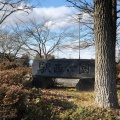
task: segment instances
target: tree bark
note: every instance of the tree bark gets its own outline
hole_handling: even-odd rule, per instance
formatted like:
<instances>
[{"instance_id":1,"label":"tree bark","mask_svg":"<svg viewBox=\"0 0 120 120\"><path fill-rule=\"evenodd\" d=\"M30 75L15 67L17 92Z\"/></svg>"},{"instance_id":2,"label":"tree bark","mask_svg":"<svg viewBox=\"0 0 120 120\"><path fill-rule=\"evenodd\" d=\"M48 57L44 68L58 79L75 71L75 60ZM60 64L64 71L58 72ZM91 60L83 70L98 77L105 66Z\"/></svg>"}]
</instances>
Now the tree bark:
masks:
<instances>
[{"instance_id":1,"label":"tree bark","mask_svg":"<svg viewBox=\"0 0 120 120\"><path fill-rule=\"evenodd\" d=\"M113 1L111 0L94 0L94 24L95 42L96 53L95 64L95 104L96 102L97 106L107 108L117 108L118 106L117 92L116 85L116 79L115 60L115 39L113 33L115 34L114 31L113 26L115 25L114 22L117 21L113 19L112 14L113 16L113 11L112 7Z\"/></svg>"}]
</instances>

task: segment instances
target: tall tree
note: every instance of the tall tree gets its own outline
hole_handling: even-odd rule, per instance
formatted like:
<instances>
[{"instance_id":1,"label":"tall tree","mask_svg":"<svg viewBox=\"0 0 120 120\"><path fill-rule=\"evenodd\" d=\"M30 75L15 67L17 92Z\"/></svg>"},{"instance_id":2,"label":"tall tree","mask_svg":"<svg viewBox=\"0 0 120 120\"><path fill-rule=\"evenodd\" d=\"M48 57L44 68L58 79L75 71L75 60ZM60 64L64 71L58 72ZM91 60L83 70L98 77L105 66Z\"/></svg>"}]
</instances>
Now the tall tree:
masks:
<instances>
[{"instance_id":1,"label":"tall tree","mask_svg":"<svg viewBox=\"0 0 120 120\"><path fill-rule=\"evenodd\" d=\"M91 1L85 0L66 0L71 3L72 3L73 7L75 7L77 8L84 13L88 13L90 16L94 15L94 31L95 37L96 55L96 71L95 76L96 74L95 81L95 101L98 105L99 106L107 108L116 108L118 105L117 95L116 84L116 80L115 76L116 72L115 67L115 55L116 37L116 32L118 25L119 27L119 22L116 22L119 17L119 14L120 10L117 10L117 4L119 7L119 0L94 0L94 7L92 3L89 2ZM94 9L94 11L93 12L93 7Z\"/></svg>"},{"instance_id":2,"label":"tall tree","mask_svg":"<svg viewBox=\"0 0 120 120\"><path fill-rule=\"evenodd\" d=\"M112 0L94 0L94 24L95 42L96 53L95 66L95 101L98 106L106 108L114 108L118 107L118 103L116 86L115 63L115 40L113 37L112 33L114 33L114 28L113 30L114 23L113 16L112 18L113 13L112 4L113 6Z\"/></svg>"}]
</instances>

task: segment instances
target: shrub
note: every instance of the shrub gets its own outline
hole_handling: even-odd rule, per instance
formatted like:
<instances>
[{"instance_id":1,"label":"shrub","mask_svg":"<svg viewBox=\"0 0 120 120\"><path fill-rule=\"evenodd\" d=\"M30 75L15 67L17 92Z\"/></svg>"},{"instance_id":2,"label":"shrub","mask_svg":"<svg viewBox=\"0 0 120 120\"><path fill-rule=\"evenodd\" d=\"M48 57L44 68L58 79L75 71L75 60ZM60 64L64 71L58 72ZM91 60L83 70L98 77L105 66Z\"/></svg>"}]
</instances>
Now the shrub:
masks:
<instances>
[{"instance_id":1,"label":"shrub","mask_svg":"<svg viewBox=\"0 0 120 120\"><path fill-rule=\"evenodd\" d=\"M27 54L23 54L21 58L20 59L20 63L22 66L26 66L29 67L29 63L30 59L28 55Z\"/></svg>"},{"instance_id":2,"label":"shrub","mask_svg":"<svg viewBox=\"0 0 120 120\"><path fill-rule=\"evenodd\" d=\"M21 120L26 109L26 104L27 100L31 92L29 86L27 90L26 87L22 84L25 78L24 77L26 74L31 72L31 69L29 68L23 68L15 62L9 62L5 61L5 62L0 63L0 119L11 120L16 119Z\"/></svg>"},{"instance_id":3,"label":"shrub","mask_svg":"<svg viewBox=\"0 0 120 120\"><path fill-rule=\"evenodd\" d=\"M27 105L27 107L26 112L24 118L26 120L41 120L39 119L44 120L56 120L56 113L54 108L52 104L53 103L50 103L45 99L42 97L34 99Z\"/></svg>"},{"instance_id":4,"label":"shrub","mask_svg":"<svg viewBox=\"0 0 120 120\"><path fill-rule=\"evenodd\" d=\"M15 62L3 61L5 62L1 62L0 65L0 70L4 70L15 69L19 67L20 65Z\"/></svg>"},{"instance_id":5,"label":"shrub","mask_svg":"<svg viewBox=\"0 0 120 120\"><path fill-rule=\"evenodd\" d=\"M23 67L25 68L16 65L15 64L16 63L10 63L4 62L6 63L0 63L2 71L1 69L0 74L0 119L11 120L36 120L41 118L43 120L54 120L56 113L54 108L52 104L46 99L42 97L41 90L39 89L31 89L31 85L30 87L31 82L26 77L28 74L29 76L31 72L31 68ZM15 66L13 69L14 64L15 65ZM5 66L4 68L2 67Z\"/></svg>"},{"instance_id":6,"label":"shrub","mask_svg":"<svg viewBox=\"0 0 120 120\"><path fill-rule=\"evenodd\" d=\"M54 108L52 103L47 99L43 97L40 89L34 89L34 88L29 90L25 89L24 88L21 84L17 85L14 85L10 86L6 84L5 84L0 87L0 92L2 95L0 97L0 119L11 120L30 120L40 120L38 119L45 120L56 120L56 112Z\"/></svg>"},{"instance_id":7,"label":"shrub","mask_svg":"<svg viewBox=\"0 0 120 120\"><path fill-rule=\"evenodd\" d=\"M20 84L18 85L14 85L10 86L6 84L4 84L0 86L1 93L2 95L0 97L0 104L1 102L0 109L0 114L1 118L6 120L7 119L19 119L17 118L21 119L22 118L26 108L27 98L29 97L30 91L23 88L24 87Z\"/></svg>"},{"instance_id":8,"label":"shrub","mask_svg":"<svg viewBox=\"0 0 120 120\"><path fill-rule=\"evenodd\" d=\"M24 76L28 73L30 73L30 68L26 68L26 69L19 67L19 68L8 70L0 71L0 85L4 84L5 83L11 85L18 85L19 83L22 84L22 83L25 79L25 77Z\"/></svg>"}]
</instances>

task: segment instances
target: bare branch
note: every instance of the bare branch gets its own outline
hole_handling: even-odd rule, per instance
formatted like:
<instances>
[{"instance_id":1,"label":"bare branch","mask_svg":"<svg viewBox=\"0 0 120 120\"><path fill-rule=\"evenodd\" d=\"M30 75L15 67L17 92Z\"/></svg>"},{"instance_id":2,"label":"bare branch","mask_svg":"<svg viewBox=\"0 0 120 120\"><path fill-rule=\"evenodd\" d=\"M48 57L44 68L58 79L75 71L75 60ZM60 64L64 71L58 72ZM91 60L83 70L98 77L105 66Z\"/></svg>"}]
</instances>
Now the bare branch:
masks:
<instances>
[{"instance_id":1,"label":"bare branch","mask_svg":"<svg viewBox=\"0 0 120 120\"><path fill-rule=\"evenodd\" d=\"M22 3L26 1L24 0L20 0L16 2L12 2L12 0L9 1L0 1L0 12L1 10L0 19L0 24L2 24L5 20L7 18L12 14L16 12L21 11L25 12L29 14L30 10L32 10L33 6L30 6Z\"/></svg>"}]
</instances>

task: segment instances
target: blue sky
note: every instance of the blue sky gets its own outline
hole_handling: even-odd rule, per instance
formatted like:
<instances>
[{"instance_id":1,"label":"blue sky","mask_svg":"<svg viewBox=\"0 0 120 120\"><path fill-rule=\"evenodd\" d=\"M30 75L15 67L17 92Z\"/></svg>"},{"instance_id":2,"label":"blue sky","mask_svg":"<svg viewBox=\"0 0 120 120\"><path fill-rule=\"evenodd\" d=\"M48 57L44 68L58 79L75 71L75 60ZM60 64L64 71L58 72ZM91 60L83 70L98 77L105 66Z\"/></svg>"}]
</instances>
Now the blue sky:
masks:
<instances>
[{"instance_id":1,"label":"blue sky","mask_svg":"<svg viewBox=\"0 0 120 120\"><path fill-rule=\"evenodd\" d=\"M68 25L73 24L73 28L75 24L72 23L69 23L71 22L69 18L71 16L69 15L73 16L71 15L76 15L76 18L77 16L78 11L76 12L74 8L66 7L71 5L69 4L71 3L66 2L66 0L39 0L40 2L38 6L36 0L33 0L34 5L37 5L37 7L33 9L33 10L30 14L26 16L26 14L24 13L19 12L12 15L5 21L6 25L7 23L9 24L11 24L9 23L14 24L14 22L18 23L18 20L25 21L29 20L34 18L36 21L36 22L41 20L42 18L47 17L45 18L50 18L50 23L54 22L61 27L70 26ZM78 50L74 51L74 50L72 51L68 49L63 51L66 51L64 52L59 52L59 56L58 56L58 52L55 53L57 57L61 56L64 58L78 58L78 52L79 54ZM94 58L94 48L86 48L88 49L81 50L81 58L88 58L86 59ZM83 17L86 19L88 18L84 15ZM76 24L77 26L78 24L78 23ZM67 20L69 19L69 21Z\"/></svg>"},{"instance_id":2,"label":"blue sky","mask_svg":"<svg viewBox=\"0 0 120 120\"><path fill-rule=\"evenodd\" d=\"M65 1L67 0L40 0L40 7L43 8L44 8L44 12L46 8L46 11L51 14L45 14L48 16L50 15L50 18L52 15L53 19L56 19L56 17L59 22L59 19L64 19L62 20L66 21L65 18L66 17L67 19L66 15L71 14L71 15L75 14L72 9L71 9L67 6L71 6L72 5L68 2ZM56 51L55 54L55 56L59 57L58 58L62 56L64 58L78 58L79 55L77 54L79 53L78 50L74 51L73 49L73 51L69 49L68 49L66 50L65 51L65 52ZM95 52L94 47L90 47L92 48L86 48L88 49L81 50L81 58L84 59L90 59L95 57ZM61 24L65 25L65 24L61 22L62 23L58 23L60 24L63 25Z\"/></svg>"},{"instance_id":3,"label":"blue sky","mask_svg":"<svg viewBox=\"0 0 120 120\"><path fill-rule=\"evenodd\" d=\"M35 7L36 5L42 7L54 7L67 6L71 4L65 0L33 0L31 1L33 5L34 3Z\"/></svg>"},{"instance_id":4,"label":"blue sky","mask_svg":"<svg viewBox=\"0 0 120 120\"><path fill-rule=\"evenodd\" d=\"M53 7L58 8L56 7L64 6L68 7L69 8L68 6L72 6L71 5L68 1L67 3L66 0L41 0L41 7L47 7L45 8ZM85 58L90 59L95 57L94 54L95 56L94 47L92 47L82 50L81 51L81 58ZM78 58L78 51L76 50L75 52L70 50L71 51L67 50L65 51L67 52L63 53L62 54L63 57L67 58L65 57L70 58ZM56 55L59 59L59 57L60 56L61 56L61 54L60 52L58 52L60 53L56 52ZM65 11L60 11L63 12L63 15ZM58 56L57 54L60 54L60 55Z\"/></svg>"},{"instance_id":5,"label":"blue sky","mask_svg":"<svg viewBox=\"0 0 120 120\"><path fill-rule=\"evenodd\" d=\"M66 2L66 0L41 0L41 7L55 7L62 6L66 6L70 3Z\"/></svg>"}]
</instances>

